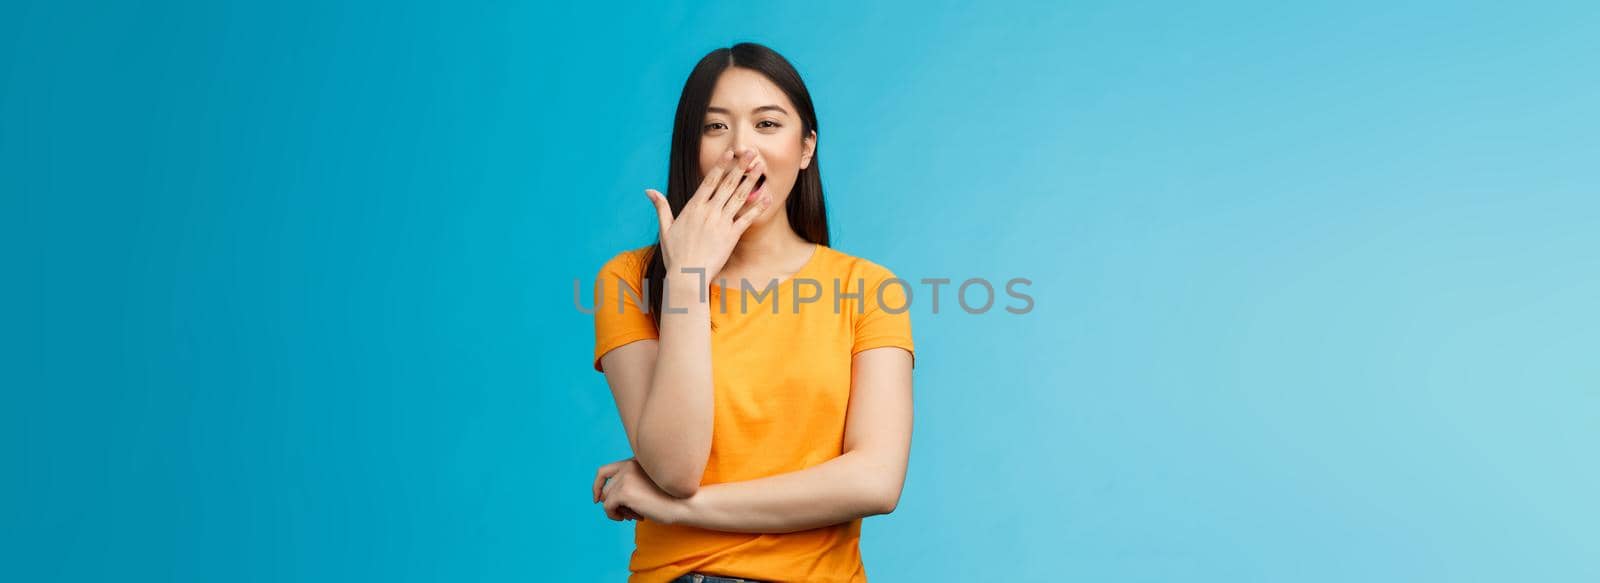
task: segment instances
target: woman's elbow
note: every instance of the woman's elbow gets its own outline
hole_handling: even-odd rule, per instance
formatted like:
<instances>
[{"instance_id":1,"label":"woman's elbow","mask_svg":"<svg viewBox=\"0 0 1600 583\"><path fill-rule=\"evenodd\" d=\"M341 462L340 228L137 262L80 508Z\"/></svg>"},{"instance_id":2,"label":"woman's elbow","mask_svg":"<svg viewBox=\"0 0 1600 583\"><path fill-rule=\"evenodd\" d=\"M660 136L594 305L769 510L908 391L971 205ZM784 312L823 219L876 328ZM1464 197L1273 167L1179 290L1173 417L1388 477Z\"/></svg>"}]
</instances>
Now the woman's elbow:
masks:
<instances>
[{"instance_id":1,"label":"woman's elbow","mask_svg":"<svg viewBox=\"0 0 1600 583\"><path fill-rule=\"evenodd\" d=\"M645 472L658 489L666 494L675 498L687 498L693 496L699 489L704 468L673 467L659 468L644 467Z\"/></svg>"},{"instance_id":2,"label":"woman's elbow","mask_svg":"<svg viewBox=\"0 0 1600 583\"><path fill-rule=\"evenodd\" d=\"M648 451L640 451L640 465L658 489L670 496L677 498L688 498L698 491L704 472L705 466L703 462L697 464L681 456L667 457Z\"/></svg>"},{"instance_id":3,"label":"woman's elbow","mask_svg":"<svg viewBox=\"0 0 1600 583\"><path fill-rule=\"evenodd\" d=\"M885 496L880 502L880 510L879 514L889 514L895 511L899 502L900 494L898 489Z\"/></svg>"},{"instance_id":4,"label":"woman's elbow","mask_svg":"<svg viewBox=\"0 0 1600 583\"><path fill-rule=\"evenodd\" d=\"M658 488L669 496L682 499L691 497L697 493L700 485L698 480L680 479L675 480L671 480L665 483L657 483Z\"/></svg>"},{"instance_id":5,"label":"woman's elbow","mask_svg":"<svg viewBox=\"0 0 1600 583\"><path fill-rule=\"evenodd\" d=\"M901 495L903 482L896 480L891 482L876 485L870 492L869 507L872 515L882 515L889 514L895 511Z\"/></svg>"}]
</instances>

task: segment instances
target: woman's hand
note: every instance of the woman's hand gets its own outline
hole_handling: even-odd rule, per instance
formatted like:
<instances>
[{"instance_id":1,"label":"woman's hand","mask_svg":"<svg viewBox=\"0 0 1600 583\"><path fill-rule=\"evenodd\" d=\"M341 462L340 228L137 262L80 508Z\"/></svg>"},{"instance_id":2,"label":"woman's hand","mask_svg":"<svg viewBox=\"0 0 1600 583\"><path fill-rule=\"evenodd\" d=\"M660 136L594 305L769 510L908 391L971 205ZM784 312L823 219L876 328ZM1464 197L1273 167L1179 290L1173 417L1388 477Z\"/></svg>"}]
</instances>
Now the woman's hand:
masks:
<instances>
[{"instance_id":1,"label":"woman's hand","mask_svg":"<svg viewBox=\"0 0 1600 583\"><path fill-rule=\"evenodd\" d=\"M614 521L643 519L666 524L675 522L684 507L683 501L668 495L656 486L634 459L630 457L601 467L597 472L593 487L594 502L603 502L606 516Z\"/></svg>"},{"instance_id":2,"label":"woman's hand","mask_svg":"<svg viewBox=\"0 0 1600 583\"><path fill-rule=\"evenodd\" d=\"M660 245L668 277L681 273L686 269L705 269L705 282L709 283L719 274L744 231L771 203L771 194L763 192L759 200L751 201L747 197L766 168L763 162L755 159L755 150L747 149L737 155L731 150L725 152L716 166L709 171L698 188L675 218L666 197L656 190L646 190L657 210L660 226Z\"/></svg>"}]
</instances>

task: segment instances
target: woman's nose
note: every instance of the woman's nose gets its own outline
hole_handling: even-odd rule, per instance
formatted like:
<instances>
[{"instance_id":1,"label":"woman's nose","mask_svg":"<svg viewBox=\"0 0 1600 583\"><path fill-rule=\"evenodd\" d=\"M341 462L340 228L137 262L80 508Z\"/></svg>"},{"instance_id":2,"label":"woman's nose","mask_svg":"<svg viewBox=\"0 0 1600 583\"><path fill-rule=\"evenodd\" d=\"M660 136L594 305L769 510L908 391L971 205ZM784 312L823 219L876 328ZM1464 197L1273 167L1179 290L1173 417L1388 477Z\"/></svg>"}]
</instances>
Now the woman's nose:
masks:
<instances>
[{"instance_id":1,"label":"woman's nose","mask_svg":"<svg viewBox=\"0 0 1600 583\"><path fill-rule=\"evenodd\" d=\"M754 130L746 127L733 132L731 146L734 150L736 156L745 152L745 150L751 150L752 154L758 155L753 146L754 142L750 133Z\"/></svg>"},{"instance_id":2,"label":"woman's nose","mask_svg":"<svg viewBox=\"0 0 1600 583\"><path fill-rule=\"evenodd\" d=\"M759 152L752 147L745 145L747 143L737 140L730 145L736 159L741 159L747 155L751 157L745 163L752 161L759 156Z\"/></svg>"}]
</instances>

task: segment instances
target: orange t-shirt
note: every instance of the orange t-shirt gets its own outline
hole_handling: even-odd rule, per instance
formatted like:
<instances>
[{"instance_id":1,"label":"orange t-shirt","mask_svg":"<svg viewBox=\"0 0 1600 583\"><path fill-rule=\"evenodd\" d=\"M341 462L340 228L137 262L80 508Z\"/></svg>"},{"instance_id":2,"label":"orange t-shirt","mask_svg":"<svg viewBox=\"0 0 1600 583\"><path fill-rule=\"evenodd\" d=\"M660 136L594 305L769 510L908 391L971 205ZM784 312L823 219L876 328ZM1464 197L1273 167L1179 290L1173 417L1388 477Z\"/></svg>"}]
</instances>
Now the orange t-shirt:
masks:
<instances>
[{"instance_id":1,"label":"orange t-shirt","mask_svg":"<svg viewBox=\"0 0 1600 583\"><path fill-rule=\"evenodd\" d=\"M736 281L726 290L710 282L714 400L713 442L701 484L745 481L805 469L841 455L851 380L852 355L865 349L893 346L913 352L908 299L909 283L888 282L895 275L884 266L817 244L810 259L796 274L770 288L766 282L749 282L755 291L743 291ZM841 524L785 534L732 533L644 521L636 521L630 583L665 582L692 571L769 581L860 582L867 581L858 546L861 519ZM652 249L648 246L621 252L603 265L596 282L594 368L601 371L600 358L608 351L631 342L659 337L651 316L645 312L643 277ZM632 291L619 294L619 277ZM669 298L669 306L683 306L685 300Z\"/></svg>"}]
</instances>

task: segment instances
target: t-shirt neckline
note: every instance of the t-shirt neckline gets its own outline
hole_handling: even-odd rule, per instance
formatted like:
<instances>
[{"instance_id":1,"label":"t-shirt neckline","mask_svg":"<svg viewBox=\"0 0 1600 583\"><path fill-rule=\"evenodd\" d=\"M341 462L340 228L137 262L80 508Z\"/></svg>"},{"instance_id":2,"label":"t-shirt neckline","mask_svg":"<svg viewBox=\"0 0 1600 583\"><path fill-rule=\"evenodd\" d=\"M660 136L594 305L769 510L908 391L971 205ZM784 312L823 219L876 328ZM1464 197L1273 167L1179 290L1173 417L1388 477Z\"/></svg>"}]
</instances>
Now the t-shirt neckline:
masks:
<instances>
[{"instance_id":1,"label":"t-shirt neckline","mask_svg":"<svg viewBox=\"0 0 1600 583\"><path fill-rule=\"evenodd\" d=\"M805 263L793 274L787 278L778 281L774 287L780 287L788 284L806 274L811 270L814 264L818 262L819 257L822 253L822 244L812 242L812 252ZM719 293L724 289L713 281L709 283L709 287L712 293ZM759 285L753 282L752 285Z\"/></svg>"}]
</instances>

